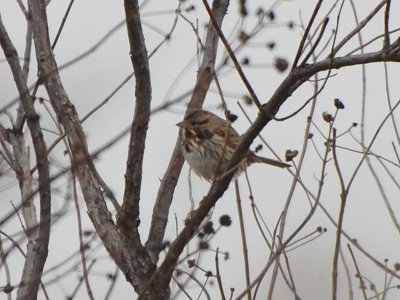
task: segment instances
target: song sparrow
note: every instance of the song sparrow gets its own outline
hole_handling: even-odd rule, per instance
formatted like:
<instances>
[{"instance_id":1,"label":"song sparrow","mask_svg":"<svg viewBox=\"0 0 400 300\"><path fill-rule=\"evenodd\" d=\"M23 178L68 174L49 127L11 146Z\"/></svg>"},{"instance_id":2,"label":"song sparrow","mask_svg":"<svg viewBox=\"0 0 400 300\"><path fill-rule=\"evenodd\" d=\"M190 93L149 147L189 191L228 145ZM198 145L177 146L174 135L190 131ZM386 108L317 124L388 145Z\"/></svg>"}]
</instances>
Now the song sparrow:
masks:
<instances>
[{"instance_id":1,"label":"song sparrow","mask_svg":"<svg viewBox=\"0 0 400 300\"><path fill-rule=\"evenodd\" d=\"M188 114L183 121L176 125L180 127L181 149L184 157L196 174L209 181L214 180L225 169L241 139L240 135L231 127L229 123L211 112L200 109L195 109ZM276 160L258 156L253 152L249 150L240 163L235 169L235 177L245 170L245 168L253 163L264 163L282 168L291 166L287 164Z\"/></svg>"}]
</instances>

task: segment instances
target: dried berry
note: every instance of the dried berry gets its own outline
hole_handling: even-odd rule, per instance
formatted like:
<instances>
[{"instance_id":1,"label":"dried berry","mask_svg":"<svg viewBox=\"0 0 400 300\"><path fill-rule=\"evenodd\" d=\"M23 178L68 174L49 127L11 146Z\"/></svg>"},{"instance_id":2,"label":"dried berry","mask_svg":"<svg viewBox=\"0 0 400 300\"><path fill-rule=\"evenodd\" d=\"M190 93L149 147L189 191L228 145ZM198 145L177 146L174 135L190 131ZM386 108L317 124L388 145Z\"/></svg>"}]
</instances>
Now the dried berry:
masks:
<instances>
[{"instance_id":1,"label":"dried berry","mask_svg":"<svg viewBox=\"0 0 400 300\"><path fill-rule=\"evenodd\" d=\"M195 260L189 260L188 259L187 264L189 268L193 268L195 265Z\"/></svg>"},{"instance_id":2,"label":"dried berry","mask_svg":"<svg viewBox=\"0 0 400 300\"><path fill-rule=\"evenodd\" d=\"M205 250L209 249L210 246L208 242L202 241L199 243L199 249L201 250Z\"/></svg>"},{"instance_id":3,"label":"dried berry","mask_svg":"<svg viewBox=\"0 0 400 300\"><path fill-rule=\"evenodd\" d=\"M288 61L284 58L277 57L274 62L274 66L279 72L283 72L286 71L289 65Z\"/></svg>"},{"instance_id":4,"label":"dried berry","mask_svg":"<svg viewBox=\"0 0 400 300\"><path fill-rule=\"evenodd\" d=\"M209 221L210 222L207 222L203 229L204 234L208 234L208 235L216 233L215 232L213 228L213 222Z\"/></svg>"},{"instance_id":5,"label":"dried berry","mask_svg":"<svg viewBox=\"0 0 400 300\"><path fill-rule=\"evenodd\" d=\"M222 215L219 220L221 226L224 226L229 227L231 225L232 221L229 215Z\"/></svg>"},{"instance_id":6,"label":"dried berry","mask_svg":"<svg viewBox=\"0 0 400 300\"><path fill-rule=\"evenodd\" d=\"M298 151L296 150L286 150L285 155L285 160L288 161L292 161L294 157L296 157L298 155Z\"/></svg>"},{"instance_id":7,"label":"dried berry","mask_svg":"<svg viewBox=\"0 0 400 300\"><path fill-rule=\"evenodd\" d=\"M324 111L322 115L324 120L329 123L333 121L333 116L329 113L325 111Z\"/></svg>"}]
</instances>

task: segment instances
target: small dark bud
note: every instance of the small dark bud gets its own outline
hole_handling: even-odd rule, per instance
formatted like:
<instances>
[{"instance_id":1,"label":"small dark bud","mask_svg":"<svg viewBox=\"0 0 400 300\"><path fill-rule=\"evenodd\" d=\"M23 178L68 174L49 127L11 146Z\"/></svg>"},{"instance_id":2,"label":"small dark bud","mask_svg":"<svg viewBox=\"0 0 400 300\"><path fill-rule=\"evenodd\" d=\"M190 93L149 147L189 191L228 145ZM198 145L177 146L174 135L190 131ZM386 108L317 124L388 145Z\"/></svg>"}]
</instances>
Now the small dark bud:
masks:
<instances>
[{"instance_id":1,"label":"small dark bud","mask_svg":"<svg viewBox=\"0 0 400 300\"><path fill-rule=\"evenodd\" d=\"M219 220L221 226L224 226L229 227L231 225L232 221L229 215L222 215Z\"/></svg>"},{"instance_id":2,"label":"small dark bud","mask_svg":"<svg viewBox=\"0 0 400 300\"><path fill-rule=\"evenodd\" d=\"M308 135L308 139L312 139L313 137L313 133L309 133Z\"/></svg>"},{"instance_id":3,"label":"small dark bud","mask_svg":"<svg viewBox=\"0 0 400 300\"><path fill-rule=\"evenodd\" d=\"M254 152L256 153L262 150L263 146L262 144L258 144L255 149Z\"/></svg>"},{"instance_id":4,"label":"small dark bud","mask_svg":"<svg viewBox=\"0 0 400 300\"><path fill-rule=\"evenodd\" d=\"M329 123L333 121L333 116L327 112L325 110L322 115L323 119L327 122Z\"/></svg>"},{"instance_id":5,"label":"small dark bud","mask_svg":"<svg viewBox=\"0 0 400 300\"><path fill-rule=\"evenodd\" d=\"M296 150L286 150L285 155L285 159L287 162L292 161L294 157L296 157L298 155L298 151Z\"/></svg>"},{"instance_id":6,"label":"small dark bud","mask_svg":"<svg viewBox=\"0 0 400 300\"><path fill-rule=\"evenodd\" d=\"M294 30L292 29L296 26L295 25L293 21L290 21L290 23L289 21L287 25L290 30Z\"/></svg>"},{"instance_id":7,"label":"small dark bud","mask_svg":"<svg viewBox=\"0 0 400 300\"><path fill-rule=\"evenodd\" d=\"M188 268L193 268L195 265L195 260L188 260L187 262Z\"/></svg>"},{"instance_id":8,"label":"small dark bud","mask_svg":"<svg viewBox=\"0 0 400 300\"><path fill-rule=\"evenodd\" d=\"M184 10L187 12L190 12L195 10L196 6L195 8L195 5L192 5L188 7Z\"/></svg>"},{"instance_id":9,"label":"small dark bud","mask_svg":"<svg viewBox=\"0 0 400 300\"><path fill-rule=\"evenodd\" d=\"M226 252L224 256L224 260L226 261L230 259L230 257L229 252Z\"/></svg>"},{"instance_id":10,"label":"small dark bud","mask_svg":"<svg viewBox=\"0 0 400 300\"><path fill-rule=\"evenodd\" d=\"M213 275L211 271L207 271L205 274L206 277L212 277Z\"/></svg>"},{"instance_id":11,"label":"small dark bud","mask_svg":"<svg viewBox=\"0 0 400 300\"><path fill-rule=\"evenodd\" d=\"M267 12L267 16L270 21L274 21L276 17L274 11L270 10L272 11Z\"/></svg>"},{"instance_id":12,"label":"small dark bud","mask_svg":"<svg viewBox=\"0 0 400 300\"><path fill-rule=\"evenodd\" d=\"M245 103L249 105L253 104L253 100L251 96L247 95L245 95L241 98L245 101Z\"/></svg>"},{"instance_id":13,"label":"small dark bud","mask_svg":"<svg viewBox=\"0 0 400 300\"><path fill-rule=\"evenodd\" d=\"M395 263L394 266L395 271L400 271L400 263Z\"/></svg>"},{"instance_id":14,"label":"small dark bud","mask_svg":"<svg viewBox=\"0 0 400 300\"><path fill-rule=\"evenodd\" d=\"M178 269L176 270L175 271L175 276L178 277L182 275L182 271Z\"/></svg>"},{"instance_id":15,"label":"small dark bud","mask_svg":"<svg viewBox=\"0 0 400 300\"><path fill-rule=\"evenodd\" d=\"M238 118L238 116L237 115L232 113L229 111L226 112L226 117L231 123L235 122Z\"/></svg>"},{"instance_id":16,"label":"small dark bud","mask_svg":"<svg viewBox=\"0 0 400 300\"><path fill-rule=\"evenodd\" d=\"M261 7L260 7L256 10L256 14L258 17L262 17L263 16L265 12L263 8Z\"/></svg>"},{"instance_id":17,"label":"small dark bud","mask_svg":"<svg viewBox=\"0 0 400 300\"><path fill-rule=\"evenodd\" d=\"M358 125L358 123L357 122L353 122L352 125L353 127L357 127Z\"/></svg>"},{"instance_id":18,"label":"small dark bud","mask_svg":"<svg viewBox=\"0 0 400 300\"><path fill-rule=\"evenodd\" d=\"M242 4L241 2L240 13L242 17L246 17L248 14L248 12L245 5L244 0Z\"/></svg>"},{"instance_id":19,"label":"small dark bud","mask_svg":"<svg viewBox=\"0 0 400 300\"><path fill-rule=\"evenodd\" d=\"M243 58L241 63L243 64L241 65L250 65L250 59L247 57L245 57Z\"/></svg>"},{"instance_id":20,"label":"small dark bud","mask_svg":"<svg viewBox=\"0 0 400 300\"><path fill-rule=\"evenodd\" d=\"M106 277L108 280L112 280L116 278L115 277L112 273L106 273Z\"/></svg>"},{"instance_id":21,"label":"small dark bud","mask_svg":"<svg viewBox=\"0 0 400 300\"><path fill-rule=\"evenodd\" d=\"M199 232L198 235L197 235L199 239L203 239L204 237L204 233L203 232Z\"/></svg>"},{"instance_id":22,"label":"small dark bud","mask_svg":"<svg viewBox=\"0 0 400 300\"><path fill-rule=\"evenodd\" d=\"M275 42L271 41L272 42L268 42L266 45L267 48L271 50L273 50L276 46Z\"/></svg>"},{"instance_id":23,"label":"small dark bud","mask_svg":"<svg viewBox=\"0 0 400 300\"><path fill-rule=\"evenodd\" d=\"M277 57L274 62L274 66L279 72L283 72L286 71L289 65L288 61L284 58Z\"/></svg>"},{"instance_id":24,"label":"small dark bud","mask_svg":"<svg viewBox=\"0 0 400 300\"><path fill-rule=\"evenodd\" d=\"M209 221L211 222L206 222L208 223L204 226L203 230L204 234L209 235L214 234L215 232L213 228L213 222Z\"/></svg>"},{"instance_id":25,"label":"small dark bud","mask_svg":"<svg viewBox=\"0 0 400 300\"><path fill-rule=\"evenodd\" d=\"M2 290L3 290L3 292L7 294L10 293L14 290L14 287L8 284L5 286L4 286Z\"/></svg>"},{"instance_id":26,"label":"small dark bud","mask_svg":"<svg viewBox=\"0 0 400 300\"><path fill-rule=\"evenodd\" d=\"M337 109L344 109L345 107L342 101L337 98L334 99L334 104Z\"/></svg>"},{"instance_id":27,"label":"small dark bud","mask_svg":"<svg viewBox=\"0 0 400 300\"><path fill-rule=\"evenodd\" d=\"M321 233L322 231L323 233L323 229L322 226L318 226L316 230L316 231Z\"/></svg>"}]
</instances>

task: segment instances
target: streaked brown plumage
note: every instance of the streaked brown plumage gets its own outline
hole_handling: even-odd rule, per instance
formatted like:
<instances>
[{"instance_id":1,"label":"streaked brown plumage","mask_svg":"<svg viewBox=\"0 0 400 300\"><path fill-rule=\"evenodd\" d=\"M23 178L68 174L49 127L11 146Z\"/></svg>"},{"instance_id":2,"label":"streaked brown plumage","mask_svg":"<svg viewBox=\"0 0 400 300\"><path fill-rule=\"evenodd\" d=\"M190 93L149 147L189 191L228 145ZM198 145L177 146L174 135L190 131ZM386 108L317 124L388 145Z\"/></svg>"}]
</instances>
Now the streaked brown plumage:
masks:
<instances>
[{"instance_id":1,"label":"streaked brown plumage","mask_svg":"<svg viewBox=\"0 0 400 300\"><path fill-rule=\"evenodd\" d=\"M225 169L241 139L240 135L229 125L229 123L211 112L200 109L195 109L188 114L183 121L177 124L180 128L181 148L184 157L196 174L209 181L214 180L216 176L220 175L221 171ZM291 166L287 164L276 160L258 156L250 150L243 159L237 168L236 175L238 175L244 171L246 167L254 163L264 163L282 168Z\"/></svg>"}]
</instances>

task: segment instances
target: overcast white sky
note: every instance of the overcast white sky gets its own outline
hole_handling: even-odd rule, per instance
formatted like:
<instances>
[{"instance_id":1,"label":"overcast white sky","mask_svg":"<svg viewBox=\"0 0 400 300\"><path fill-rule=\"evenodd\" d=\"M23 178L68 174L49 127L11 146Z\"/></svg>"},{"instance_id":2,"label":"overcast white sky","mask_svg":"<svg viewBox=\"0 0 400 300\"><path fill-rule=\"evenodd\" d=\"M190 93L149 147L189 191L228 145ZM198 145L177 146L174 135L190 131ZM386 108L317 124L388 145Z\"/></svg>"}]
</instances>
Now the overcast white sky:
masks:
<instances>
[{"instance_id":1,"label":"overcast white sky","mask_svg":"<svg viewBox=\"0 0 400 300\"><path fill-rule=\"evenodd\" d=\"M64 87L82 117L106 97L132 70L125 26L122 27L89 56L61 72ZM364 165L351 190L345 216L344 230L361 244L375 257L381 261L388 257L390 266L399 261L400 240L368 169ZM196 38L189 24L180 19L171 39L150 59L153 91L153 108L192 89L195 79L198 62L196 58ZM106 32L124 19L123 1L82 0L75 2L54 53L60 66L86 51L102 38ZM319 226L327 227L328 232L316 240L288 253L298 292L303 299L326 299L330 297L332 260L335 229L320 209L299 236L305 235ZM174 147L178 131L175 125L182 118L186 101L152 117L149 129L144 167L141 209L141 227L142 241L146 240L157 189ZM302 32L298 25L292 31L283 25L291 21L299 24L308 20L315 1L282 1L276 11L276 23L281 26L272 26L250 42L250 46L238 53L239 59L249 56L253 64L270 64L276 56L293 60ZM319 128L326 134L329 126L319 118L323 111L334 112L333 98L341 98L346 107L338 117L338 133L343 132L354 122L360 123L361 91L361 68L350 68L336 71L318 100L316 118ZM237 214L233 185L218 203L213 214L214 223L223 214L230 214L234 225L220 231L210 244L230 253L230 260L221 262L221 270L226 290L233 286L238 293L245 285ZM132 79L100 110L84 124L90 150L95 150L132 122L134 104ZM292 178L286 171L260 166L251 166L249 171L256 203L269 228L273 230L282 210ZM371 139L388 110L384 86L384 70L382 65L368 65L367 69L367 142ZM149 54L164 37L153 28L165 33L169 31L173 22L177 0L147 1L142 13L147 47ZM270 123L262 133L282 159L286 149L301 149L308 108L297 116L286 121ZM71 210L53 229L47 268L79 249L75 211ZM97 166L100 173L116 194L117 199L122 199L127 143L126 137L100 156ZM253 279L268 259L269 253L256 228L248 197L248 189L243 175L240 180ZM0 15L21 57L24 49L26 27L23 16L14 0L1 0ZM229 109L241 116L234 126L241 134L249 126L236 103L246 91L233 69L225 68L220 75L222 89L226 92ZM258 96L265 103L285 76L271 67L255 68L244 69ZM174 238L176 227L181 228L190 207L187 177L188 169L185 165L175 193L168 233L169 238ZM340 193L334 169L329 168L321 202L336 219ZM306 196L298 188L290 209L286 233L293 231L306 215L310 207ZM104 277L95 274L114 271L105 253L96 255L99 260L90 279L96 299L101 299L107 287ZM0 106L14 99L17 93L2 51L0 57ZM315 151L310 145L302 178L315 193L321 164ZM19 203L17 186L7 187L14 178L1 178L0 218L11 209L10 202ZM392 127L388 121L372 150L390 159L395 160L391 144L394 139ZM312 93L312 83L306 83L284 105L277 116L285 116L299 107ZM50 35L54 37L69 1L52 0L48 8ZM68 294L76 283L78 272L59 283L47 288L51 299L60 299ZM384 281L383 272L377 273L374 265L356 251L359 266L363 273L381 288ZM232 2L222 29L234 41L238 27L237 0ZM340 159L347 182L361 155L339 150ZM339 39L352 30L355 25L350 5L346 2L339 26ZM196 10L185 15L200 28L200 37L204 37L205 11L199 1L187 1L196 5ZM398 102L400 91L398 83L400 68L391 64L389 68L389 83L392 102ZM133 292L121 274L111 299L127 299ZM253 27L255 10L262 4L266 9L274 1L247 1L251 17L242 25L246 31ZM369 26L362 37L367 41L382 32L382 12ZM193 192L196 202L207 193L209 184L192 175ZM355 4L361 20L379 1L356 0ZM205 107L213 109L221 103L214 84L207 96ZM291 299L288 289L280 277L273 299ZM391 29L400 27L400 4L393 0ZM344 246L353 281L354 299L362 299L347 250ZM340 271L340 299L348 299L347 284L342 266ZM22 261L16 253L13 258L12 284L17 284L19 279L18 268ZM58 211L65 203L65 193L54 191L53 208ZM385 189L390 200L399 199L399 190L388 180ZM204 253L200 265L214 271L213 253ZM42 116L42 127L55 130L43 107L36 105ZM340 145L359 150L360 146L347 134L340 141ZM51 157L55 167L64 164L60 145ZM15 219L0 229L12 234L21 230ZM260 299L264 299L269 287L267 276L260 289ZM335 26L337 7L326 30L328 35ZM277 49L271 51L259 45L275 40ZM343 55L358 45L355 38L339 55ZM378 51L382 45L378 42L367 47L366 51ZM313 129L319 150L323 148L321 136ZM90 222L82 208L85 229L91 229ZM320 16L325 14L333 1L326 1ZM1 114L0 121L3 126L9 126L8 118ZM35 82L36 68L32 65L30 83ZM386 299L399 299L400 295L394 290ZM257 115L254 108L245 106L251 117ZM82 286L78 299L86 299L86 292ZM53 134L47 133L48 145L56 138ZM393 206L398 218L400 206L398 201ZM0 287L4 282L4 272L0 270ZM273 156L264 146L262 155ZM392 168L396 178L400 178L398 168ZM57 187L63 188L65 181L58 181ZM359 138L359 128L354 128L355 137ZM381 167L378 174L387 177ZM38 95L45 96L44 90L40 90ZM216 285L211 291L218 293Z\"/></svg>"}]
</instances>

